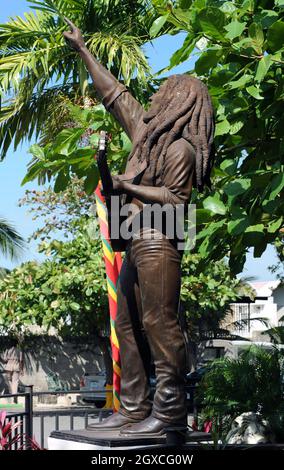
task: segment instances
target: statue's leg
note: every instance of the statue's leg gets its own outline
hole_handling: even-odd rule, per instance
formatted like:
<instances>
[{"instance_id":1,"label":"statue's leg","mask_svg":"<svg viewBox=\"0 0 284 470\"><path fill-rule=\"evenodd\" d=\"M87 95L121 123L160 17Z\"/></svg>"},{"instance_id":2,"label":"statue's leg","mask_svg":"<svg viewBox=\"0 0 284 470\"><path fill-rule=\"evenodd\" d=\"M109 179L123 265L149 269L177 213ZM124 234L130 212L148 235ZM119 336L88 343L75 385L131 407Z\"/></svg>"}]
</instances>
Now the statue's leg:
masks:
<instances>
[{"instance_id":1,"label":"statue's leg","mask_svg":"<svg viewBox=\"0 0 284 470\"><path fill-rule=\"evenodd\" d=\"M186 425L187 412L186 408L185 379L186 360L184 339L179 325L177 312L179 299L181 275L180 269L181 255L166 238L158 240L134 240L133 245L133 256L138 272L138 276L141 293L143 314L143 323L150 346L155 364L157 383L151 416L140 423L129 427L126 433L148 433L163 432L163 429L169 425Z\"/></svg>"},{"instance_id":2,"label":"statue's leg","mask_svg":"<svg viewBox=\"0 0 284 470\"><path fill-rule=\"evenodd\" d=\"M124 259L119 278L117 294L117 304L116 333L119 341L121 362L121 389L120 393L121 405L119 412L112 415L101 422L89 426L95 430L99 429L108 430L121 429L130 424L139 422L146 418L151 412L152 404L150 400L149 376L151 360L150 351L146 337L143 331L141 301L140 292L137 280L137 271L130 259L131 248L126 254Z\"/></svg>"},{"instance_id":3,"label":"statue's leg","mask_svg":"<svg viewBox=\"0 0 284 470\"><path fill-rule=\"evenodd\" d=\"M116 331L120 347L121 367L121 389L120 396L121 402L120 413L141 420L150 414L152 406L150 395L149 379L151 360L151 355L149 347L142 323L142 310L140 290L138 283L137 270L132 261L131 250L131 246L126 254L119 277L118 296L118 308L116 322Z\"/></svg>"}]
</instances>

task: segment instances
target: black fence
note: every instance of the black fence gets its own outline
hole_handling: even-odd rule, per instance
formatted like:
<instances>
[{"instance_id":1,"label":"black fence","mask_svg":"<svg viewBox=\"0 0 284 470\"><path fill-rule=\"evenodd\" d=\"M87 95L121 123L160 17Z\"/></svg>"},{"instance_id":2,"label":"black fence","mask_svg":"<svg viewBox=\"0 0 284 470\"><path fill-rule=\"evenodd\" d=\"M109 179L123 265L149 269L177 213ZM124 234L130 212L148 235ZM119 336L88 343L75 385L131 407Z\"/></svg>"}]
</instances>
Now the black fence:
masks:
<instances>
[{"instance_id":1,"label":"black fence","mask_svg":"<svg viewBox=\"0 0 284 470\"><path fill-rule=\"evenodd\" d=\"M8 412L5 420L5 424L11 423L12 425L16 425L15 429L11 433L8 438L8 446L13 450L17 450L21 448L25 447L27 441L32 440L33 436L33 386L25 386L25 392L16 394L9 394L1 395L0 398L16 399L16 400L20 397L24 397L24 411L20 411Z\"/></svg>"},{"instance_id":2,"label":"black fence","mask_svg":"<svg viewBox=\"0 0 284 470\"><path fill-rule=\"evenodd\" d=\"M105 417L112 413L112 409L100 409L93 407L80 407L76 406L65 409L58 409L36 410L33 406L33 397L38 396L67 395L76 394L81 395L86 394L90 394L90 391L84 390L61 391L33 392L33 386L25 386L25 392L16 394L10 394L0 395L0 399L17 399L24 396L24 411L20 411L14 410L10 412L7 407L7 413L5 423L18 424L9 436L7 446L10 450L27 449L32 447L31 443L35 440L41 448L45 448L47 435L46 430L46 419L54 418L52 430L60 430L60 417L68 417L69 430L74 430L74 420L77 416L83 418L84 428L88 426L90 416L100 422ZM36 436L34 436L34 422L37 417L39 420L39 428ZM112 393L112 390L97 390L95 392ZM66 419L64 429L66 429Z\"/></svg>"},{"instance_id":3,"label":"black fence","mask_svg":"<svg viewBox=\"0 0 284 470\"><path fill-rule=\"evenodd\" d=\"M31 448L31 443L34 439L41 448L45 448L47 443L47 438L51 430L63 430L60 423L61 417L64 417L64 430L73 430L75 418L80 416L80 422L86 429L91 418L100 421L112 413L112 409L103 408L101 409L95 407L71 406L65 408L38 410L33 406L33 397L56 396L62 396L75 394L81 396L85 394L90 394L89 390L68 390L40 392L33 392L33 385L25 386L25 391L14 395L10 394L0 395L0 401L2 398L15 399L17 402L18 397L24 397L24 411L13 410L12 412L7 411L6 422L13 424L18 424L16 428L9 437L8 447L12 450ZM197 409L194 398L195 386L186 386L188 412L193 414L197 422ZM96 390L96 392L103 393L112 393L112 390L104 390ZM37 425L36 433L34 433L34 425L35 421ZM48 420L48 426L45 425Z\"/></svg>"}]
</instances>

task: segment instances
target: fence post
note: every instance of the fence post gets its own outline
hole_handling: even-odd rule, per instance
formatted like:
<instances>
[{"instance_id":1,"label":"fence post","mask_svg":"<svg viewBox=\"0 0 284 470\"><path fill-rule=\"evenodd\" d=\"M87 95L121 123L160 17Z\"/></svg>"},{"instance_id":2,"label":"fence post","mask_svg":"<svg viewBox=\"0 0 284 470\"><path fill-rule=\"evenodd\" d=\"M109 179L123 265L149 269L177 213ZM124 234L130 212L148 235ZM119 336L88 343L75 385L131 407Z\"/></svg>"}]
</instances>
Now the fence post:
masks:
<instances>
[{"instance_id":1,"label":"fence post","mask_svg":"<svg viewBox=\"0 0 284 470\"><path fill-rule=\"evenodd\" d=\"M33 385L27 385L29 386L25 386L25 394L26 392L25 401L25 409L26 417L25 428L25 432L27 437L32 439L33 437Z\"/></svg>"}]
</instances>

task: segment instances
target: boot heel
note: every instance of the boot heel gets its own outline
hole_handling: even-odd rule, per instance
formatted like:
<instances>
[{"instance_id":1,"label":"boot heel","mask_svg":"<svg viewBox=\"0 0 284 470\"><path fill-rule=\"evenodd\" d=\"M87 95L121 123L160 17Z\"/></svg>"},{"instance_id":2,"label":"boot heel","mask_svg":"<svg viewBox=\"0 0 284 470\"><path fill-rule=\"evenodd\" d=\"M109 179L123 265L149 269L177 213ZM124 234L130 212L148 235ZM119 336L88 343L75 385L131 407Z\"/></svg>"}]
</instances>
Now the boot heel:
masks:
<instances>
[{"instance_id":1,"label":"boot heel","mask_svg":"<svg viewBox=\"0 0 284 470\"><path fill-rule=\"evenodd\" d=\"M165 428L166 436L166 444L170 446L179 446L185 444L186 440L187 427L183 426L174 426L170 427Z\"/></svg>"}]
</instances>

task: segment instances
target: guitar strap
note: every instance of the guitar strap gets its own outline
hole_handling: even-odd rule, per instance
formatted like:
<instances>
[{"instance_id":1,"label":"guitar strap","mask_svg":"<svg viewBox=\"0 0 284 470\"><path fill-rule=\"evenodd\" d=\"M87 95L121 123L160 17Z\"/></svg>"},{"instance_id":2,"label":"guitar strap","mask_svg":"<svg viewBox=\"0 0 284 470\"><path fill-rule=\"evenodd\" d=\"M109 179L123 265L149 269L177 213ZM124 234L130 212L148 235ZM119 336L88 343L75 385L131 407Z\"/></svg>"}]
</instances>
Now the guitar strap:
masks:
<instances>
[{"instance_id":1,"label":"guitar strap","mask_svg":"<svg viewBox=\"0 0 284 470\"><path fill-rule=\"evenodd\" d=\"M138 167L136 170L128 171L127 173L120 175L119 174L119 179L123 181L128 181L132 180L134 183L135 178L141 175L146 169L148 165L147 161L145 159Z\"/></svg>"},{"instance_id":2,"label":"guitar strap","mask_svg":"<svg viewBox=\"0 0 284 470\"><path fill-rule=\"evenodd\" d=\"M136 169L129 171L125 174L119 175L119 178L123 181L130 181L131 183L139 185L140 182L144 171L145 171L148 165L147 161L145 160L140 164L141 163L138 164ZM120 197L120 202L122 206L129 203L133 198L133 196L122 194Z\"/></svg>"}]
</instances>

